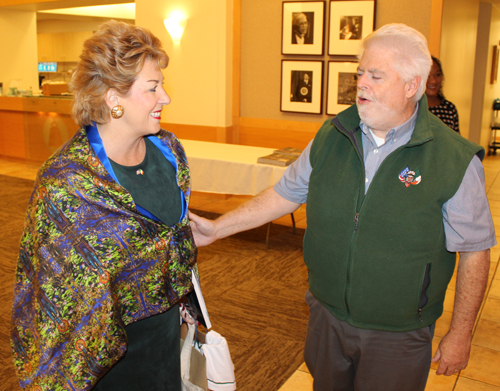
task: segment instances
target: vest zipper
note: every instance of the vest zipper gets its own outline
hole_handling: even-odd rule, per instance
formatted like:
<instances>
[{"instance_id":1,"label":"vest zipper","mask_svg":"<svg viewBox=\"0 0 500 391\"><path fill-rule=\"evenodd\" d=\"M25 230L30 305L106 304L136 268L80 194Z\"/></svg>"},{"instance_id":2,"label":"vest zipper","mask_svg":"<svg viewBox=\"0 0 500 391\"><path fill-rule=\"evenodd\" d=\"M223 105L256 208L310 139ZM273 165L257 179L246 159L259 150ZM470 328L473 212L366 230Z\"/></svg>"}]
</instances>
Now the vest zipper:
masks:
<instances>
[{"instance_id":1,"label":"vest zipper","mask_svg":"<svg viewBox=\"0 0 500 391\"><path fill-rule=\"evenodd\" d=\"M336 116L333 120L332 118L332 124L336 126L340 131L349 137L362 162L363 162L363 157L362 159L363 154L362 151L354 134L357 130L361 130L359 126L352 130L353 131L348 131L340 122L340 120Z\"/></svg>"},{"instance_id":2,"label":"vest zipper","mask_svg":"<svg viewBox=\"0 0 500 391\"><path fill-rule=\"evenodd\" d=\"M354 247L354 234L356 234L358 226L359 212L356 212L354 218L353 223L354 221L353 233L351 236L349 246L348 262L347 269L346 278L345 303L347 313L349 313L349 302L348 293L350 289L350 280L352 261L352 254ZM358 204L359 196L359 192L356 201L356 205Z\"/></svg>"}]
</instances>

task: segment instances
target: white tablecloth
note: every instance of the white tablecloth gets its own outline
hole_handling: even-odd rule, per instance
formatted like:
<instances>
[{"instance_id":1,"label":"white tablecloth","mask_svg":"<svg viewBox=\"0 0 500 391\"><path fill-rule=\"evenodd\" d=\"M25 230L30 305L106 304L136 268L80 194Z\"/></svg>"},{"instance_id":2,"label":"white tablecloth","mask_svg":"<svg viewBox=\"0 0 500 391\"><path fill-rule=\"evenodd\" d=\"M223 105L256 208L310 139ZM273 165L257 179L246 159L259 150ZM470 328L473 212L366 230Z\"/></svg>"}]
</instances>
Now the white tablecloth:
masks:
<instances>
[{"instance_id":1,"label":"white tablecloth","mask_svg":"<svg viewBox=\"0 0 500 391\"><path fill-rule=\"evenodd\" d=\"M287 167L282 167L257 163L258 157L271 154L275 149L209 142L188 140L181 139L181 142L185 149L189 163L192 181L192 191L242 195L255 195L276 183L281 177Z\"/></svg>"}]
</instances>

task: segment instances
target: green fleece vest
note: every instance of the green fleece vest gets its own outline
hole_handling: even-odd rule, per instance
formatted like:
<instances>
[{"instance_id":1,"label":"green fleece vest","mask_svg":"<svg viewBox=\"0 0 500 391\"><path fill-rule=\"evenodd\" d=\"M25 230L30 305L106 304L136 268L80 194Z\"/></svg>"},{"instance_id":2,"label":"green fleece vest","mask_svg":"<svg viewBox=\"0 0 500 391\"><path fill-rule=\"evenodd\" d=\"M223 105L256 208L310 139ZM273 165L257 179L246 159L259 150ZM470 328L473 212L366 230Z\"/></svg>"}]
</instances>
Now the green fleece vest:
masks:
<instances>
[{"instance_id":1,"label":"green fleece vest","mask_svg":"<svg viewBox=\"0 0 500 391\"><path fill-rule=\"evenodd\" d=\"M310 160L312 167L307 204L307 228L304 240L304 258L309 271L309 286L313 295L339 319L359 328L393 331L407 331L431 325L442 313L444 297L455 266L456 254L446 251L442 207L458 190L468 165L475 153L484 158L484 150L458 135L428 111L425 96L420 102L416 124L410 142L394 151L382 162L366 194L364 193L365 181L360 122L356 106L352 106L332 120L326 121L316 136L311 149ZM405 169L415 172L413 181L405 173Z\"/></svg>"}]
</instances>

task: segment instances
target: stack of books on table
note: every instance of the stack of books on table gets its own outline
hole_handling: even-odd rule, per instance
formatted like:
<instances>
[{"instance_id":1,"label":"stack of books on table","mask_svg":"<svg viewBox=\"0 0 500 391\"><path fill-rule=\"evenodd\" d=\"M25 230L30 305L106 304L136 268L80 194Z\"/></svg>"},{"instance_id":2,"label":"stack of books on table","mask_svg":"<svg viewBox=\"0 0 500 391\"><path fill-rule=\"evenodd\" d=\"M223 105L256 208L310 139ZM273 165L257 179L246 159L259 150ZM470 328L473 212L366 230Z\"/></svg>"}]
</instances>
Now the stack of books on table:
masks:
<instances>
[{"instance_id":1,"label":"stack of books on table","mask_svg":"<svg viewBox=\"0 0 500 391\"><path fill-rule=\"evenodd\" d=\"M275 150L272 154L261 157L259 157L257 161L258 163L275 165L278 166L287 166L294 162L300 155L300 153L303 151L300 149L290 147L286 147L281 149Z\"/></svg>"}]
</instances>

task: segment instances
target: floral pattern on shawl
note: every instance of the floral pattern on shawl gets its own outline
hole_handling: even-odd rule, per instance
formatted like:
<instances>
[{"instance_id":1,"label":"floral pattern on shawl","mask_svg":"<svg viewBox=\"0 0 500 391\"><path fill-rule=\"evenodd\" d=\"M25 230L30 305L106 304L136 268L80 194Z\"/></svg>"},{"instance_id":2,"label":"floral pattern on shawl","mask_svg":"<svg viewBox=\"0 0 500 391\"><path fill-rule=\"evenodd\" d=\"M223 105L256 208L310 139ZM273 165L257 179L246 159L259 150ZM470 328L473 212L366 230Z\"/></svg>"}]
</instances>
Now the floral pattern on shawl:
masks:
<instances>
[{"instance_id":1,"label":"floral pattern on shawl","mask_svg":"<svg viewBox=\"0 0 500 391\"><path fill-rule=\"evenodd\" d=\"M82 129L45 163L40 170L29 204L19 252L12 315L11 340L15 367L22 387L34 390L89 390L127 351L126 325L165 311L192 290L189 271L196 268L196 249L186 213L180 222L170 227L140 214L129 193L112 178L97 157L88 140L86 130ZM174 135L162 130L157 136L173 155L177 164L177 182L188 204L190 193L190 179L186 156L180 143Z\"/></svg>"}]
</instances>

